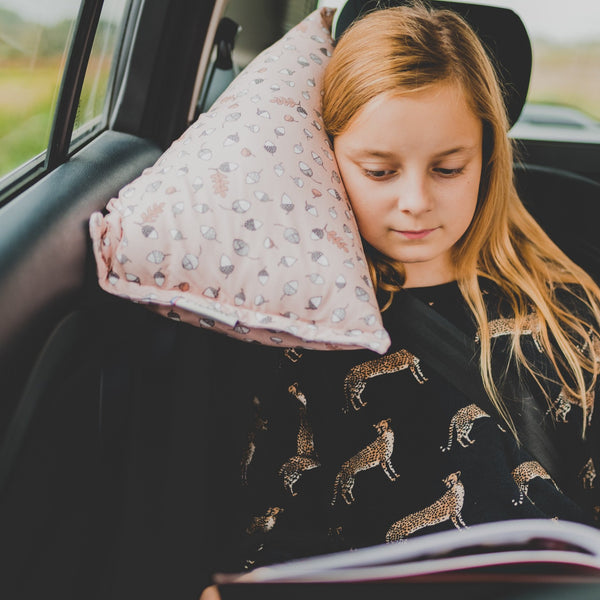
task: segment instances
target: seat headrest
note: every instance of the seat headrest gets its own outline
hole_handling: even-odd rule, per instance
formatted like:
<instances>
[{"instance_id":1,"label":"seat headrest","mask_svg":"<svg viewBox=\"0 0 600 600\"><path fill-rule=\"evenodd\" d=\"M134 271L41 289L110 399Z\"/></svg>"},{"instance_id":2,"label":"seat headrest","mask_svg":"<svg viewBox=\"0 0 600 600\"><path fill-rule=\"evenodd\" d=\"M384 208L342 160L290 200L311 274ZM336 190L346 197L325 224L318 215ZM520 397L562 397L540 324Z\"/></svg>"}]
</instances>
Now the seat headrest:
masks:
<instances>
[{"instance_id":1,"label":"seat headrest","mask_svg":"<svg viewBox=\"0 0 600 600\"><path fill-rule=\"evenodd\" d=\"M519 16L510 9L493 6L471 4L460 2L430 0L428 4L435 8L446 8L454 11L462 16L478 35L492 59L504 88L508 118L511 126L518 120L527 96L531 72L532 56L530 40L524 25ZM378 9L409 4L406 0L348 0L337 17L334 35L336 41L354 20L364 14Z\"/></svg>"}]
</instances>

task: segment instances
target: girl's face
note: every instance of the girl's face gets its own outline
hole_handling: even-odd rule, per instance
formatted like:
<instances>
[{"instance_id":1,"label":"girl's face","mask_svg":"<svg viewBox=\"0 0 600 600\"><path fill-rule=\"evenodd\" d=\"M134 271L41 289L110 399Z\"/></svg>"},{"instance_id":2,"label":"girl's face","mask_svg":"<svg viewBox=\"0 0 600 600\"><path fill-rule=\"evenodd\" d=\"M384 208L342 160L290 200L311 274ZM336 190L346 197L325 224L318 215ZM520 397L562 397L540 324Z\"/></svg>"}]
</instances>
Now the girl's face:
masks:
<instances>
[{"instance_id":1,"label":"girl's face","mask_svg":"<svg viewBox=\"0 0 600 600\"><path fill-rule=\"evenodd\" d=\"M468 229L476 209L482 164L482 123L472 112L459 85L441 84L419 92L393 96L382 95L368 102L351 121L348 128L333 141L341 173L362 237L382 254L404 264L406 277L405 287L431 286L454 280L455 272L450 250Z\"/></svg>"}]
</instances>

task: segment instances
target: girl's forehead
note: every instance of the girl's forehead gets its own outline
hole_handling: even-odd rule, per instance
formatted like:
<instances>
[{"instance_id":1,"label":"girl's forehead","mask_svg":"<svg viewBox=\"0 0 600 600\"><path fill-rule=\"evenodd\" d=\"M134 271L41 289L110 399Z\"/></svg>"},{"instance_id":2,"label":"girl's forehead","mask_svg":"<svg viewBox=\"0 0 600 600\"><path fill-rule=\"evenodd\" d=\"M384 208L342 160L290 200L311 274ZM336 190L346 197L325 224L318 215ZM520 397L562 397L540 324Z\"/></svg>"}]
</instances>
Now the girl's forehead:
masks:
<instances>
[{"instance_id":1,"label":"girl's forehead","mask_svg":"<svg viewBox=\"0 0 600 600\"><path fill-rule=\"evenodd\" d=\"M439 130L440 135L453 132L460 133L461 129L474 130L479 128L481 121L474 112L467 96L460 85L444 82L418 89L393 91L379 94L366 103L350 120L346 129L341 135L347 137L370 136L371 133L384 139L411 132L415 133Z\"/></svg>"},{"instance_id":2,"label":"girl's forehead","mask_svg":"<svg viewBox=\"0 0 600 600\"><path fill-rule=\"evenodd\" d=\"M398 100L403 101L403 105L421 106L424 110L431 106L434 111L437 105L446 105L450 102L454 107L459 107L475 116L475 112L472 107L472 99L460 83L453 81L444 80L436 83L415 87L404 87L383 92L373 97L354 114L348 123L346 130L360 124L364 121L388 111L392 105L398 105Z\"/></svg>"}]
</instances>

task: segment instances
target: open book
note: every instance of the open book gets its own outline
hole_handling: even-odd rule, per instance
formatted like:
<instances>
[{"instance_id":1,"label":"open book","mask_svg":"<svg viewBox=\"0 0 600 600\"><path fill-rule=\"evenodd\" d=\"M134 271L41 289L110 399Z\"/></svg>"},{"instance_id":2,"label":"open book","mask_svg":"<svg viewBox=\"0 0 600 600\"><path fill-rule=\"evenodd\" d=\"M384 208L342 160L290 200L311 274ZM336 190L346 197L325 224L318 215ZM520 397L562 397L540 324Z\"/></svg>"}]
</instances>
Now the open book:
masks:
<instances>
[{"instance_id":1,"label":"open book","mask_svg":"<svg viewBox=\"0 0 600 600\"><path fill-rule=\"evenodd\" d=\"M338 583L387 581L440 574L483 572L500 568L507 572L524 572L550 566L550 573L583 575L600 582L600 530L577 523L537 519L525 519L482 524L459 530L453 530L424 535L405 541L332 554L316 556L260 568L241 574L220 574L214 577L218 584L285 583Z\"/></svg>"}]
</instances>

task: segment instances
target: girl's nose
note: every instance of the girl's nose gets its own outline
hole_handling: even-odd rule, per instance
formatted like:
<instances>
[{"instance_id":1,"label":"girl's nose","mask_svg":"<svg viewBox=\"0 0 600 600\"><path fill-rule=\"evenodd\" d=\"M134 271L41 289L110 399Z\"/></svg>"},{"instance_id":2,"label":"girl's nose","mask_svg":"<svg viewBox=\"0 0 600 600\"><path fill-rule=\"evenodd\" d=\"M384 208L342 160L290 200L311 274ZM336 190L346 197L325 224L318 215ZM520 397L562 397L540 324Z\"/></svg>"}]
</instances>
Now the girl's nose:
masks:
<instances>
[{"instance_id":1,"label":"girl's nose","mask_svg":"<svg viewBox=\"0 0 600 600\"><path fill-rule=\"evenodd\" d=\"M428 185L427 178L423 175L415 173L406 173L400 179L396 192L397 196L397 206L402 212L413 215L417 215L431 210L432 201L431 200L431 193Z\"/></svg>"}]
</instances>

